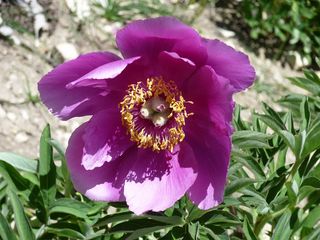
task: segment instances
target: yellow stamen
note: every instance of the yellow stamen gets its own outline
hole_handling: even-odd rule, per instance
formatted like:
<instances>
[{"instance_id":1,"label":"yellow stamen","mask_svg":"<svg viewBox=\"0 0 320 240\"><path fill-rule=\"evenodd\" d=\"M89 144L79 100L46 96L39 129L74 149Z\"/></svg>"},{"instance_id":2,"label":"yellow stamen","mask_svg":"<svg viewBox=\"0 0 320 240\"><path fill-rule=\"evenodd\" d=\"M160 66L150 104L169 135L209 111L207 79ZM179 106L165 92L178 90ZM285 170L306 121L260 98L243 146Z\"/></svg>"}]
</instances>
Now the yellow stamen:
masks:
<instances>
[{"instance_id":1,"label":"yellow stamen","mask_svg":"<svg viewBox=\"0 0 320 240\"><path fill-rule=\"evenodd\" d=\"M145 148L152 148L152 150L157 151L166 150L173 151L175 145L182 141L185 137L183 127L185 124L185 119L192 114L186 112L185 103L191 103L184 100L174 81L166 82L160 77L148 78L145 86L140 82L130 85L125 96L120 104L122 121L122 124L126 127L131 140L137 143L138 147ZM166 133L161 135L147 132L145 128L137 128L134 118L136 113L135 110L140 108L140 115L145 119L150 119L158 129L165 126L171 117L175 124L171 124L172 127L165 129ZM156 112L153 116L148 105L150 101L153 108L154 108L154 101L161 109L152 109Z\"/></svg>"}]
</instances>

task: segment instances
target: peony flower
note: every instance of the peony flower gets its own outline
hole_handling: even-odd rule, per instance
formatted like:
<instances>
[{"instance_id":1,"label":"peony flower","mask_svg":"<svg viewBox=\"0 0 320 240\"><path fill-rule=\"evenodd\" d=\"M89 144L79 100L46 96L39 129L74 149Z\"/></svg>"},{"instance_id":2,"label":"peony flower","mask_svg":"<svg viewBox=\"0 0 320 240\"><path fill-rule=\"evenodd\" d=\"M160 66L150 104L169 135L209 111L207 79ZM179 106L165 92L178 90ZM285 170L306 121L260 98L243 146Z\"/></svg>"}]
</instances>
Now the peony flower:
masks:
<instances>
[{"instance_id":1,"label":"peony flower","mask_svg":"<svg viewBox=\"0 0 320 240\"><path fill-rule=\"evenodd\" d=\"M170 207L185 194L201 209L208 209L222 203L231 149L231 125L233 106L232 94L251 86L255 77L255 72L246 55L237 51L218 40L204 39L193 29L172 17L162 17L132 22L119 31L116 36L117 45L124 59L110 52L97 52L86 54L60 65L43 77L38 85L42 101L54 115L63 120L92 114L91 119L74 131L70 139L66 153L67 163L75 189L91 199L99 201L126 201L130 210L138 214L148 211L161 211Z\"/></svg>"}]
</instances>

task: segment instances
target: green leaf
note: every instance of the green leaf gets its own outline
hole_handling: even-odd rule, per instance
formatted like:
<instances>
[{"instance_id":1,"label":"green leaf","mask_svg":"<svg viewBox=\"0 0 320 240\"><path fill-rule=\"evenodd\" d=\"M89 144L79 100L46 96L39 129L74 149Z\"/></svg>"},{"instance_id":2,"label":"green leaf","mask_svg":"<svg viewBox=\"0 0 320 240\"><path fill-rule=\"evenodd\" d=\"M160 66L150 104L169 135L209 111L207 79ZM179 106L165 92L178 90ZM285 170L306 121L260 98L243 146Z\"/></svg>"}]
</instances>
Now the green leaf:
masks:
<instances>
[{"instance_id":1,"label":"green leaf","mask_svg":"<svg viewBox=\"0 0 320 240\"><path fill-rule=\"evenodd\" d=\"M293 134L297 133L296 132L294 126L294 121L292 116L292 112L288 112L285 116L285 121L288 131L292 133Z\"/></svg>"},{"instance_id":2,"label":"green leaf","mask_svg":"<svg viewBox=\"0 0 320 240\"><path fill-rule=\"evenodd\" d=\"M21 175L15 168L5 162L0 161L0 173L4 178L10 186L12 189L16 189L22 191L29 189L30 185L30 182L22 176Z\"/></svg>"},{"instance_id":3,"label":"green leaf","mask_svg":"<svg viewBox=\"0 0 320 240\"><path fill-rule=\"evenodd\" d=\"M306 218L303 221L301 225L304 227L311 228L315 227L317 223L320 219L320 206L318 206L316 207L310 211Z\"/></svg>"},{"instance_id":4,"label":"green leaf","mask_svg":"<svg viewBox=\"0 0 320 240\"><path fill-rule=\"evenodd\" d=\"M310 110L308 102L308 98L306 97L304 97L300 105L300 112L302 117L302 121L300 129L302 131L308 129L310 122Z\"/></svg>"},{"instance_id":5,"label":"green leaf","mask_svg":"<svg viewBox=\"0 0 320 240\"><path fill-rule=\"evenodd\" d=\"M50 215L54 213L63 213L72 215L83 219L88 218L87 214L90 210L91 209L90 205L87 204L73 199L63 198L62 199L58 199L53 202L49 207L48 211Z\"/></svg>"},{"instance_id":6,"label":"green leaf","mask_svg":"<svg viewBox=\"0 0 320 240\"><path fill-rule=\"evenodd\" d=\"M265 177L265 175L261 166L257 160L251 157L243 158L244 157L234 156L233 154L232 158L235 162L240 163L247 167L255 176L258 179L264 179Z\"/></svg>"},{"instance_id":7,"label":"green leaf","mask_svg":"<svg viewBox=\"0 0 320 240\"><path fill-rule=\"evenodd\" d=\"M245 125L245 124L241 118L241 109L240 105L236 105L234 112L233 123L233 125L237 131L242 130L248 129L247 128Z\"/></svg>"},{"instance_id":8,"label":"green leaf","mask_svg":"<svg viewBox=\"0 0 320 240\"><path fill-rule=\"evenodd\" d=\"M47 142L51 139L50 128L48 124L44 129L41 136L40 143L40 153L39 166L40 184L40 188L45 205L48 206L53 202L55 201L56 189L56 168L53 159L53 151L52 146Z\"/></svg>"},{"instance_id":9,"label":"green leaf","mask_svg":"<svg viewBox=\"0 0 320 240\"><path fill-rule=\"evenodd\" d=\"M86 237L82 234L77 231L73 230L74 229L62 228L57 228L47 227L45 230L45 232L55 234L57 236L70 238L75 239L86 239Z\"/></svg>"},{"instance_id":10,"label":"green leaf","mask_svg":"<svg viewBox=\"0 0 320 240\"><path fill-rule=\"evenodd\" d=\"M261 120L268 126L273 130L276 132L280 132L282 130L286 130L286 129L285 125L281 122L275 121L276 120L271 117L272 116L264 115L256 114L257 118Z\"/></svg>"},{"instance_id":11,"label":"green leaf","mask_svg":"<svg viewBox=\"0 0 320 240\"><path fill-rule=\"evenodd\" d=\"M317 149L311 157L308 162L305 162L305 166L306 165L304 169L301 170L303 170L303 174L302 172L301 175L306 176L308 175L310 171L314 172L315 174L320 177L320 165L318 164L316 164L318 160L320 157L320 149ZM318 175L317 174L318 172Z\"/></svg>"},{"instance_id":12,"label":"green leaf","mask_svg":"<svg viewBox=\"0 0 320 240\"><path fill-rule=\"evenodd\" d=\"M200 218L197 220L203 225L213 225L217 226L220 225L221 227L232 226L236 226L241 224L241 223L238 218L234 215L226 211L220 210L212 210L208 212Z\"/></svg>"},{"instance_id":13,"label":"green leaf","mask_svg":"<svg viewBox=\"0 0 320 240\"><path fill-rule=\"evenodd\" d=\"M272 138L272 136L259 132L252 131L248 130L243 130L241 131L233 132L232 139L233 144L243 149L256 148L270 148L269 143L268 145L268 140Z\"/></svg>"},{"instance_id":14,"label":"green leaf","mask_svg":"<svg viewBox=\"0 0 320 240\"><path fill-rule=\"evenodd\" d=\"M278 169L284 166L285 166L286 162L286 160L288 148L287 147L285 148L284 149L279 151L278 156L278 157L277 161L274 161L275 167L275 169Z\"/></svg>"},{"instance_id":15,"label":"green leaf","mask_svg":"<svg viewBox=\"0 0 320 240\"><path fill-rule=\"evenodd\" d=\"M248 221L248 220L245 216L243 224L243 231L245 236L247 240L257 240L258 238L256 237L250 224Z\"/></svg>"},{"instance_id":16,"label":"green leaf","mask_svg":"<svg viewBox=\"0 0 320 240\"><path fill-rule=\"evenodd\" d=\"M266 201L265 196L258 192L245 189L242 191L244 195L240 198L244 200L242 201L249 207L255 206L258 213L264 213L268 212L270 208L269 207L267 202Z\"/></svg>"},{"instance_id":17,"label":"green leaf","mask_svg":"<svg viewBox=\"0 0 320 240\"><path fill-rule=\"evenodd\" d=\"M12 207L14 212L14 217L18 231L21 240L30 240L35 239L35 237L33 233L29 222L25 214L23 206L20 201L18 197L14 191L10 190L8 192L9 199L10 197Z\"/></svg>"},{"instance_id":18,"label":"green leaf","mask_svg":"<svg viewBox=\"0 0 320 240\"><path fill-rule=\"evenodd\" d=\"M304 145L302 152L302 158L306 157L306 156L314 151L320 147L320 118L319 116L316 120L315 118L314 124L312 125L307 133Z\"/></svg>"},{"instance_id":19,"label":"green leaf","mask_svg":"<svg viewBox=\"0 0 320 240\"><path fill-rule=\"evenodd\" d=\"M38 163L37 161L26 158L12 153L6 152L0 152L0 160L1 160L7 163L20 170L32 173L37 173Z\"/></svg>"},{"instance_id":20,"label":"green leaf","mask_svg":"<svg viewBox=\"0 0 320 240\"><path fill-rule=\"evenodd\" d=\"M171 217L165 216L161 216L148 214L145 214L141 216L144 217L157 221L168 224L175 225L179 225L183 223L182 218L178 216L169 216Z\"/></svg>"},{"instance_id":21,"label":"green leaf","mask_svg":"<svg viewBox=\"0 0 320 240\"><path fill-rule=\"evenodd\" d=\"M320 87L320 79L318 75L313 71L312 70L304 69L303 72L304 70L304 74L306 78L312 81Z\"/></svg>"},{"instance_id":22,"label":"green leaf","mask_svg":"<svg viewBox=\"0 0 320 240\"><path fill-rule=\"evenodd\" d=\"M271 239L273 240L284 239L290 239L290 237L292 230L290 226L290 224L291 212L287 211L280 217L275 227L275 229Z\"/></svg>"},{"instance_id":23,"label":"green leaf","mask_svg":"<svg viewBox=\"0 0 320 240\"><path fill-rule=\"evenodd\" d=\"M230 195L235 192L243 188L256 182L257 182L257 180L249 178L242 178L233 181L229 184L227 186L225 190L225 194L226 196Z\"/></svg>"},{"instance_id":24,"label":"green leaf","mask_svg":"<svg viewBox=\"0 0 320 240\"><path fill-rule=\"evenodd\" d=\"M288 198L291 205L294 205L296 202L297 198L297 194L295 190L294 186L296 186L296 182L286 182L285 185L287 189Z\"/></svg>"},{"instance_id":25,"label":"green leaf","mask_svg":"<svg viewBox=\"0 0 320 240\"><path fill-rule=\"evenodd\" d=\"M284 127L283 123L276 121L271 117L267 115L257 115L259 119L260 119L268 126L274 131L279 134L279 135L285 142L290 149L294 152L298 151L296 149L299 145L296 144L295 138L291 132L287 131L285 125Z\"/></svg>"},{"instance_id":26,"label":"green leaf","mask_svg":"<svg viewBox=\"0 0 320 240\"><path fill-rule=\"evenodd\" d=\"M319 240L320 232L320 228L317 228L315 229L308 234L307 238L304 239L308 240Z\"/></svg>"},{"instance_id":27,"label":"green leaf","mask_svg":"<svg viewBox=\"0 0 320 240\"><path fill-rule=\"evenodd\" d=\"M269 106L265 103L263 101L263 108L265 113L272 118L275 123L280 127L282 128L280 129L285 129L285 126L281 118L277 112L275 111Z\"/></svg>"},{"instance_id":28,"label":"green leaf","mask_svg":"<svg viewBox=\"0 0 320 240\"><path fill-rule=\"evenodd\" d=\"M154 226L156 227L152 227L142 228L140 229L135 231L126 238L124 239L129 240L133 240L138 239L138 238L152 233L166 228L170 227L172 226Z\"/></svg>"},{"instance_id":29,"label":"green leaf","mask_svg":"<svg viewBox=\"0 0 320 240\"><path fill-rule=\"evenodd\" d=\"M191 237L191 238L195 240L199 238L199 222L195 222L197 223L189 223L188 226L188 230L189 234Z\"/></svg>"},{"instance_id":30,"label":"green leaf","mask_svg":"<svg viewBox=\"0 0 320 240\"><path fill-rule=\"evenodd\" d=\"M131 219L134 216L132 212L123 212L119 213L111 214L99 219L97 223L93 226L97 227L106 226L107 224L114 223Z\"/></svg>"},{"instance_id":31,"label":"green leaf","mask_svg":"<svg viewBox=\"0 0 320 240\"><path fill-rule=\"evenodd\" d=\"M14 233L10 227L7 221L4 216L3 216L0 211L0 235L1 239L6 240L15 240L17 239Z\"/></svg>"},{"instance_id":32,"label":"green leaf","mask_svg":"<svg viewBox=\"0 0 320 240\"><path fill-rule=\"evenodd\" d=\"M299 151L296 148L296 143L295 138L291 132L284 130L280 130L279 134L280 136L285 142L290 149L294 152Z\"/></svg>"},{"instance_id":33,"label":"green leaf","mask_svg":"<svg viewBox=\"0 0 320 240\"><path fill-rule=\"evenodd\" d=\"M67 197L71 195L71 192L73 188L73 186L68 169L65 157L65 151L61 145L56 140L52 139L48 139L47 142L59 153L61 160L61 170L62 174L65 184L64 189L65 187L65 196L67 196Z\"/></svg>"},{"instance_id":34,"label":"green leaf","mask_svg":"<svg viewBox=\"0 0 320 240\"><path fill-rule=\"evenodd\" d=\"M304 130L297 135L295 135L295 146L293 150L294 153L296 157L296 161L297 160L299 161L304 159L305 157L302 156L302 153L305 146L306 138L306 131ZM298 163L301 164L301 162Z\"/></svg>"},{"instance_id":35,"label":"green leaf","mask_svg":"<svg viewBox=\"0 0 320 240\"><path fill-rule=\"evenodd\" d=\"M320 179L315 177L306 177L308 178L304 179L301 185L301 187L308 186L310 186L314 188L320 189Z\"/></svg>"},{"instance_id":36,"label":"green leaf","mask_svg":"<svg viewBox=\"0 0 320 240\"><path fill-rule=\"evenodd\" d=\"M132 220L125 222L120 223L112 227L109 232L112 233L132 233L127 239L136 239L141 236L157 231L163 229L170 227L172 227L172 225L165 224L160 222L148 219L132 219Z\"/></svg>"},{"instance_id":37,"label":"green leaf","mask_svg":"<svg viewBox=\"0 0 320 240\"><path fill-rule=\"evenodd\" d=\"M108 203L106 202L94 202L94 204L87 213L88 216L99 214L101 211L101 210L105 209L108 205Z\"/></svg>"},{"instance_id":38,"label":"green leaf","mask_svg":"<svg viewBox=\"0 0 320 240\"><path fill-rule=\"evenodd\" d=\"M209 236L214 240L221 240L221 238L217 235L209 228L204 226L200 226L200 230L201 230L206 233L207 236Z\"/></svg>"},{"instance_id":39,"label":"green leaf","mask_svg":"<svg viewBox=\"0 0 320 240\"><path fill-rule=\"evenodd\" d=\"M314 82L313 79L306 78L300 77L296 77L292 78L288 78L293 84L299 87L308 91L316 96L317 95L319 95L320 91L320 85Z\"/></svg>"}]
</instances>

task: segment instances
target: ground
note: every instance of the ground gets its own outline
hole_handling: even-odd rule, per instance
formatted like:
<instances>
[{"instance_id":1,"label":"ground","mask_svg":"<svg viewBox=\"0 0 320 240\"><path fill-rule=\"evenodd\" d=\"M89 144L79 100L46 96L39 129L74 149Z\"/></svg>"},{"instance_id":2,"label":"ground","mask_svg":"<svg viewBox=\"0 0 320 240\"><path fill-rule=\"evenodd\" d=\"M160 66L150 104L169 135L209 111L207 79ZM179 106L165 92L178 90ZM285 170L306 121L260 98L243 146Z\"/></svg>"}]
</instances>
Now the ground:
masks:
<instances>
[{"instance_id":1,"label":"ground","mask_svg":"<svg viewBox=\"0 0 320 240\"><path fill-rule=\"evenodd\" d=\"M39 39L29 32L15 33L21 44L16 44L5 38L0 39L0 64L1 68L0 81L0 151L11 151L35 159L38 155L38 144L41 131L48 122L52 128L52 136L60 142L65 147L71 132L85 119L75 119L65 122L59 120L50 114L47 110L36 98L37 94L37 83L41 78L45 74L58 64L78 54L92 51L109 50L117 53L114 39L116 30L122 26L118 23L113 23L103 18L91 15L85 21L81 21L66 5L65 1L38 1L48 3L44 6L49 19L50 29L42 34ZM251 110L260 110L262 100L271 103L285 95L287 91L299 91L288 84L286 77L301 74L278 63L265 58L262 50L258 56L248 51L237 39L232 32L217 27L214 22L216 15L212 11L204 10L195 21L193 25L205 38L218 38L237 49L247 53L257 73L257 80L254 86L248 90L235 96L235 101L248 110L243 113L249 119ZM4 19L4 9L9 5L3 5L1 11Z\"/></svg>"}]
</instances>

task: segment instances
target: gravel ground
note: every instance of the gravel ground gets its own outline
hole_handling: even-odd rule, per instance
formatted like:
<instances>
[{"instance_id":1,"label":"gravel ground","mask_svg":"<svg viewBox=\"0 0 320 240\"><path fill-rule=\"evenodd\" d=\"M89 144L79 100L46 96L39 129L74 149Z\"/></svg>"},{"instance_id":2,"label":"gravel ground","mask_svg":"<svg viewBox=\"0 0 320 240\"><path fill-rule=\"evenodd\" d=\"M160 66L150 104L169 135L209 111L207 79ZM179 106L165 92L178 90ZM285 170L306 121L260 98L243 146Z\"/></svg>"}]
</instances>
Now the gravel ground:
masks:
<instances>
[{"instance_id":1,"label":"gravel ground","mask_svg":"<svg viewBox=\"0 0 320 240\"><path fill-rule=\"evenodd\" d=\"M50 30L42 35L40 39L36 39L32 34L24 33L15 33L20 42L20 46L5 39L0 39L0 64L1 68L0 81L0 151L11 151L32 158L38 157L38 144L41 132L48 122L52 128L52 136L66 146L71 133L84 119L74 119L67 122L60 121L51 115L41 103L31 101L32 97L37 95L37 83L42 76L58 64L81 53L106 49L116 52L114 38L114 34L121 25L117 23L111 23L104 19L91 17L91 21L79 22L76 16L71 14L63 1L47 1L48 14L55 14L48 17L51 21ZM280 64L264 58L263 50L259 56L247 51L237 40L232 32L217 28L210 18L215 14L206 10L194 21L194 27L204 36L210 38L218 38L237 49L247 53L257 72L258 78L255 85L245 92L235 96L235 101L245 107L244 116L249 119L251 110L260 110L261 100L270 103L279 108L274 102L288 91L300 91L291 86L285 77L300 74L287 68L283 68Z\"/></svg>"}]
</instances>

